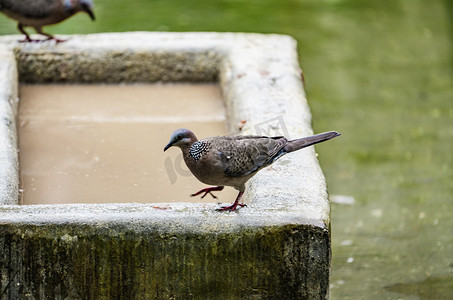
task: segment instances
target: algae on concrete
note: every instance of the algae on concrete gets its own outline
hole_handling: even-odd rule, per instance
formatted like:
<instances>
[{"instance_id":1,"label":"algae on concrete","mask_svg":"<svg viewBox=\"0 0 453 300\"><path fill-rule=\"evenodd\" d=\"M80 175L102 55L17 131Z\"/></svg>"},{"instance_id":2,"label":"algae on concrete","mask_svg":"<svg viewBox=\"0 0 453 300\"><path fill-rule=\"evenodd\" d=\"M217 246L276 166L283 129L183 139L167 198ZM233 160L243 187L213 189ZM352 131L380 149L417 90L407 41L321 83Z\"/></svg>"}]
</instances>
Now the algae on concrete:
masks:
<instances>
[{"instance_id":1,"label":"algae on concrete","mask_svg":"<svg viewBox=\"0 0 453 300\"><path fill-rule=\"evenodd\" d=\"M9 262L2 269L2 288L9 287L1 299L18 299L22 297L54 299L60 298L79 299L178 299L182 298L223 299L251 298L268 299L295 299L318 298L326 293L329 279L320 273L329 273L328 266L318 262L330 260L325 250L329 232L313 226L310 231L302 225L246 227L236 231L219 233L212 231L203 233L189 232L162 232L146 226L132 226L127 223L78 225L60 224L35 225L25 224L14 224L0 227L1 262ZM307 248L306 240L317 240Z\"/></svg>"}]
</instances>

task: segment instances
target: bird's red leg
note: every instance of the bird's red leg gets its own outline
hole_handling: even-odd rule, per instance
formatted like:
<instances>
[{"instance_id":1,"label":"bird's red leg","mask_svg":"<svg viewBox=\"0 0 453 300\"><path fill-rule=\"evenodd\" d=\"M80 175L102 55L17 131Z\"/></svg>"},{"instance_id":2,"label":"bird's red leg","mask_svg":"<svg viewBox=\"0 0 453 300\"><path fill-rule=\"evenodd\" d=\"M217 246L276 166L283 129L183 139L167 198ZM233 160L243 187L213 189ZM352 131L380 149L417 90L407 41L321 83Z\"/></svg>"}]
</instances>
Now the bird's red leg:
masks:
<instances>
[{"instance_id":1,"label":"bird's red leg","mask_svg":"<svg viewBox=\"0 0 453 300\"><path fill-rule=\"evenodd\" d=\"M25 39L18 42L31 42L35 40L32 40L28 34L24 29L22 24L20 23L18 23L18 29L21 33L25 35Z\"/></svg>"},{"instance_id":2,"label":"bird's red leg","mask_svg":"<svg viewBox=\"0 0 453 300\"><path fill-rule=\"evenodd\" d=\"M193 194L190 195L192 196L196 196L202 193L204 193L204 195L200 198L204 198L207 194L209 194L214 198L218 198L213 194L210 192L215 191L222 191L224 187L225 186L214 186L216 187L211 187L205 188Z\"/></svg>"},{"instance_id":3,"label":"bird's red leg","mask_svg":"<svg viewBox=\"0 0 453 300\"><path fill-rule=\"evenodd\" d=\"M244 192L242 191L240 191L234 203L230 206L222 207L216 210L219 211L226 211L224 210L232 211L236 210L237 206L243 207L247 205L245 204L239 203L239 201L242 196Z\"/></svg>"}]
</instances>

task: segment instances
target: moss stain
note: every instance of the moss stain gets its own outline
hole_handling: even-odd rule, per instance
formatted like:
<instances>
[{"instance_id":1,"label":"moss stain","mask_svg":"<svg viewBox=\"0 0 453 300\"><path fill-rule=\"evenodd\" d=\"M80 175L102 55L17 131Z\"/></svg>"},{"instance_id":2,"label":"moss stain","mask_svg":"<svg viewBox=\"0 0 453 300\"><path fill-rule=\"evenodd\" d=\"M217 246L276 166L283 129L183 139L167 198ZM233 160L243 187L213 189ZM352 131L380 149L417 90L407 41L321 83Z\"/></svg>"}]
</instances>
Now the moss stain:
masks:
<instances>
[{"instance_id":1,"label":"moss stain","mask_svg":"<svg viewBox=\"0 0 453 300\"><path fill-rule=\"evenodd\" d=\"M0 245L3 249L1 271L2 275L1 290L6 290L0 299L15 299L29 295L35 298L102 299L146 299L180 299L181 295L206 299L231 299L239 295L245 298L273 298L278 297L298 299L325 293L322 289L328 286L325 282L306 286L306 282L316 270L330 260L330 253L319 251L318 247L329 247L329 233L314 227L304 231L298 226L269 227L242 230L238 232L222 233L211 232L202 234L168 232L164 233L144 228L139 230L117 225L109 227L84 226L64 225L35 226L27 225L20 226L0 225ZM311 245L311 236L323 235L322 244ZM325 273L319 276L318 281L329 280ZM328 275L329 269L321 268Z\"/></svg>"}]
</instances>

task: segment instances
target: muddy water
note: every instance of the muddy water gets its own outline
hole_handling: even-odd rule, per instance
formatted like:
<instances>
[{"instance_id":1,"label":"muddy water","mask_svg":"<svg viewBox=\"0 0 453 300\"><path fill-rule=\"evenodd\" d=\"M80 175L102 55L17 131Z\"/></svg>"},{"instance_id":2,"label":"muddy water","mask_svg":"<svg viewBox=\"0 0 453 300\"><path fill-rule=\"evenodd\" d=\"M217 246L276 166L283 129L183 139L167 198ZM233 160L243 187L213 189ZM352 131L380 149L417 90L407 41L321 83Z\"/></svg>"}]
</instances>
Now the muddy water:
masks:
<instances>
[{"instance_id":1,"label":"muddy water","mask_svg":"<svg viewBox=\"0 0 453 300\"><path fill-rule=\"evenodd\" d=\"M174 84L156 85L20 85L19 132L20 166L22 195L21 204L136 202L232 202L237 194L232 187L217 193L218 200L208 196L203 199L189 197L190 194L206 186L196 180L185 166L179 149L171 148L164 153L163 149L174 129L184 127L192 129L199 138L226 133L225 114L219 87L211 84Z\"/></svg>"}]
</instances>

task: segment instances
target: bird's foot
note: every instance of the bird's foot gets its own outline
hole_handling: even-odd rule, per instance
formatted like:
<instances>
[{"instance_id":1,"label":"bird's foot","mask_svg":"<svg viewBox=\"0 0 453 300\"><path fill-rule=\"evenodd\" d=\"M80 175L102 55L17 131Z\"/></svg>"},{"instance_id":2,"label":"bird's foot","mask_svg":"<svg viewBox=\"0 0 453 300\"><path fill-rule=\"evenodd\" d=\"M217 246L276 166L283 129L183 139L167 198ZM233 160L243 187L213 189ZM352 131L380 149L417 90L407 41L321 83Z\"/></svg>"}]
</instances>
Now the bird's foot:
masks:
<instances>
[{"instance_id":1,"label":"bird's foot","mask_svg":"<svg viewBox=\"0 0 453 300\"><path fill-rule=\"evenodd\" d=\"M245 191L240 191L235 201L232 205L224 207L221 207L215 211L234 211L236 210L237 206L244 207L247 205L245 204L239 203L240 200L244 192Z\"/></svg>"},{"instance_id":2,"label":"bird's foot","mask_svg":"<svg viewBox=\"0 0 453 300\"><path fill-rule=\"evenodd\" d=\"M237 207L238 206L242 207L246 207L248 205L241 203L233 203L232 205L218 208L218 209L215 210L218 211L235 211Z\"/></svg>"},{"instance_id":3,"label":"bird's foot","mask_svg":"<svg viewBox=\"0 0 453 300\"><path fill-rule=\"evenodd\" d=\"M222 186L217 186L215 187L211 187L205 188L193 194L191 194L192 197L204 193L204 195L200 197L203 198L208 194L209 194L214 198L218 198L213 194L211 193L214 191L219 191L223 190L224 187Z\"/></svg>"},{"instance_id":4,"label":"bird's foot","mask_svg":"<svg viewBox=\"0 0 453 300\"><path fill-rule=\"evenodd\" d=\"M30 43L34 42L38 42L43 41L38 39L33 39L26 37L25 39L17 41L20 43L27 43L31 42Z\"/></svg>"},{"instance_id":5,"label":"bird's foot","mask_svg":"<svg viewBox=\"0 0 453 300\"><path fill-rule=\"evenodd\" d=\"M26 38L23 40L19 40L20 43L40 43L49 41L54 40L57 44L59 43L66 42L66 40L64 40L52 37L53 38L41 39L36 39Z\"/></svg>"},{"instance_id":6,"label":"bird's foot","mask_svg":"<svg viewBox=\"0 0 453 300\"><path fill-rule=\"evenodd\" d=\"M49 41L53 40L54 41L58 44L59 43L65 42L68 40L59 39L54 37L50 37L47 39L43 41Z\"/></svg>"}]
</instances>

